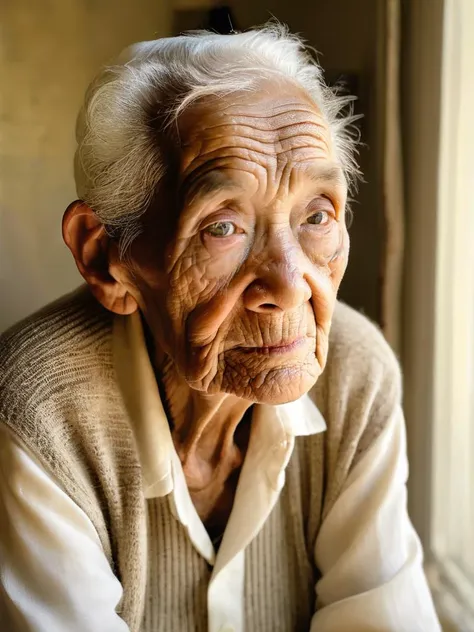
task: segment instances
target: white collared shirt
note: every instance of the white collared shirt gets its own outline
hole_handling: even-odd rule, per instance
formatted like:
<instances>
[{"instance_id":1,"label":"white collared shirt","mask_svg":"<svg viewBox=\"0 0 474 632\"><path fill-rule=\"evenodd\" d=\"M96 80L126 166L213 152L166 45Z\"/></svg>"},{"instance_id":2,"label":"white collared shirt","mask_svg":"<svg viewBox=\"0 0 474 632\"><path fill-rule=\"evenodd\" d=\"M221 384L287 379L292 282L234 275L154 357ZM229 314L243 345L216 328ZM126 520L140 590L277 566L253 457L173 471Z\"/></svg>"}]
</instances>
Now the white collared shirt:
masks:
<instances>
[{"instance_id":1,"label":"white collared shirt","mask_svg":"<svg viewBox=\"0 0 474 632\"><path fill-rule=\"evenodd\" d=\"M244 559L246 546L260 530L279 497L296 436L314 434L326 430L324 419L308 396L281 406L256 406L252 419L252 432L229 522L217 555L210 538L192 502L170 432L144 342L139 315L126 319L117 319L114 332L115 355L119 381L133 427L142 468L145 498L169 497L173 513L185 528L196 550L213 568L207 595L209 632L242 631L244 626ZM324 574L317 591L328 605L313 616L311 632L353 632L367 630L419 631L434 632L439 630L422 570L420 544L406 514L405 484L407 473L403 415L396 414L348 477L342 493L323 524L317 540L314 561ZM123 591L106 559L97 534L87 515L66 495L59 484L4 430L0 450L0 621L8 621L7 632L127 632L127 626L115 612ZM362 595L357 579L360 572L376 574L381 566L388 565L397 560L392 579ZM356 546L346 547L350 531L363 533ZM406 622L417 619L417 627L406 627Z\"/></svg>"}]
</instances>

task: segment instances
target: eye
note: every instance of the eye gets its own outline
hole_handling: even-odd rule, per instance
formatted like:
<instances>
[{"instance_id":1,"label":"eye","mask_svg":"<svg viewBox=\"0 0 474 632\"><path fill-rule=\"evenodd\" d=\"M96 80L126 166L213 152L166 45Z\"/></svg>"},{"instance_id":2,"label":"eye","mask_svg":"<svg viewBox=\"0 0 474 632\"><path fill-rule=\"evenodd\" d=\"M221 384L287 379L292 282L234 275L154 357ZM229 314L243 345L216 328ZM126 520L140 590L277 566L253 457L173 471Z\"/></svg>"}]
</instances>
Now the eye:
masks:
<instances>
[{"instance_id":1,"label":"eye","mask_svg":"<svg viewBox=\"0 0 474 632\"><path fill-rule=\"evenodd\" d=\"M205 228L205 232L210 236L219 238L226 237L233 235L236 231L236 226L232 222L226 221L222 221L211 224Z\"/></svg>"},{"instance_id":2,"label":"eye","mask_svg":"<svg viewBox=\"0 0 474 632\"><path fill-rule=\"evenodd\" d=\"M328 223L330 219L330 216L328 211L320 210L315 213L309 217L308 217L307 221L309 224L318 225L324 225Z\"/></svg>"}]
</instances>

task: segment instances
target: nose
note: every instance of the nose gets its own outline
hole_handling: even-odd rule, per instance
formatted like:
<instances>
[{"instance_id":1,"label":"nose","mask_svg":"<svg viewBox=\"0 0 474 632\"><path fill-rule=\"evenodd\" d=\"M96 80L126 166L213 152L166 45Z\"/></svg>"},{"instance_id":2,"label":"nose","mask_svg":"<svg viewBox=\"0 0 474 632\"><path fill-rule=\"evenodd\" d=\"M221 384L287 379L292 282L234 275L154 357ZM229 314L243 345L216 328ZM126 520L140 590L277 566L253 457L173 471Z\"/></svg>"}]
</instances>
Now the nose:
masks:
<instances>
[{"instance_id":1,"label":"nose","mask_svg":"<svg viewBox=\"0 0 474 632\"><path fill-rule=\"evenodd\" d=\"M307 280L307 263L304 255L295 248L284 249L276 256L262 264L257 271L257 277L247 288L244 294L244 304L247 309L254 312L263 313L294 310L310 300L312 293L311 288Z\"/></svg>"}]
</instances>

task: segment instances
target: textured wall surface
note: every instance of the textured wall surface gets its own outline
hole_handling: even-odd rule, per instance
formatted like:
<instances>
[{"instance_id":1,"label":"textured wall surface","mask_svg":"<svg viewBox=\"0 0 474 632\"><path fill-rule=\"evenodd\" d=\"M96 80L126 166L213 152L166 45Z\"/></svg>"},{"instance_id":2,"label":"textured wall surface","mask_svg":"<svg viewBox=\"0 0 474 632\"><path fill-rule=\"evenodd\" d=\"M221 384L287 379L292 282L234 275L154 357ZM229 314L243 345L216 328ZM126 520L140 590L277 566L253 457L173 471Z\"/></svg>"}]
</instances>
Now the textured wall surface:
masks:
<instances>
[{"instance_id":1,"label":"textured wall surface","mask_svg":"<svg viewBox=\"0 0 474 632\"><path fill-rule=\"evenodd\" d=\"M77 285L80 279L70 255L62 241L60 227L62 213L75 196L72 168L75 118L86 86L100 66L131 42L168 34L170 12L167 0L127 0L122 2L82 0L2 0L0 7L0 74L2 87L0 114L0 330Z\"/></svg>"}]
</instances>

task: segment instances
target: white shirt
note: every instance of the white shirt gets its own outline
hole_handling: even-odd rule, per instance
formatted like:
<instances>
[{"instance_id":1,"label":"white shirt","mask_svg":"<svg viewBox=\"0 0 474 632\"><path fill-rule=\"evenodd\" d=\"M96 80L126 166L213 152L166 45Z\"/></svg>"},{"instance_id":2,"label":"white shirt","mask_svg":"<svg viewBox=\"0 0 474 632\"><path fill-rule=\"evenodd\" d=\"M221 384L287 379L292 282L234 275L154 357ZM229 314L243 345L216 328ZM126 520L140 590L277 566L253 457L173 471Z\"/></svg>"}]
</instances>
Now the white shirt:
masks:
<instances>
[{"instance_id":1,"label":"white shirt","mask_svg":"<svg viewBox=\"0 0 474 632\"><path fill-rule=\"evenodd\" d=\"M407 463L403 415L399 409L367 452L350 473L343 490L320 529L313 558L324 577L317 583L318 598L329 605L315 612L310 632L440 631L422 569L422 549L406 513ZM184 526L195 548L214 568L208 590L209 632L243 631L244 549L261 528L274 505L285 482L285 469L292 453L295 436L325 432L325 421L309 397L281 406L256 406L252 421L252 433L233 508L217 557L207 532L191 500L179 458L176 453L145 346L139 317L117 320L114 335L117 344L119 381L134 429L142 467L146 499L169 495L175 515ZM2 429L0 449L0 621L7 632L127 632L127 626L115 612L122 595L122 587L109 566L96 531L88 517L33 457Z\"/></svg>"}]
</instances>

